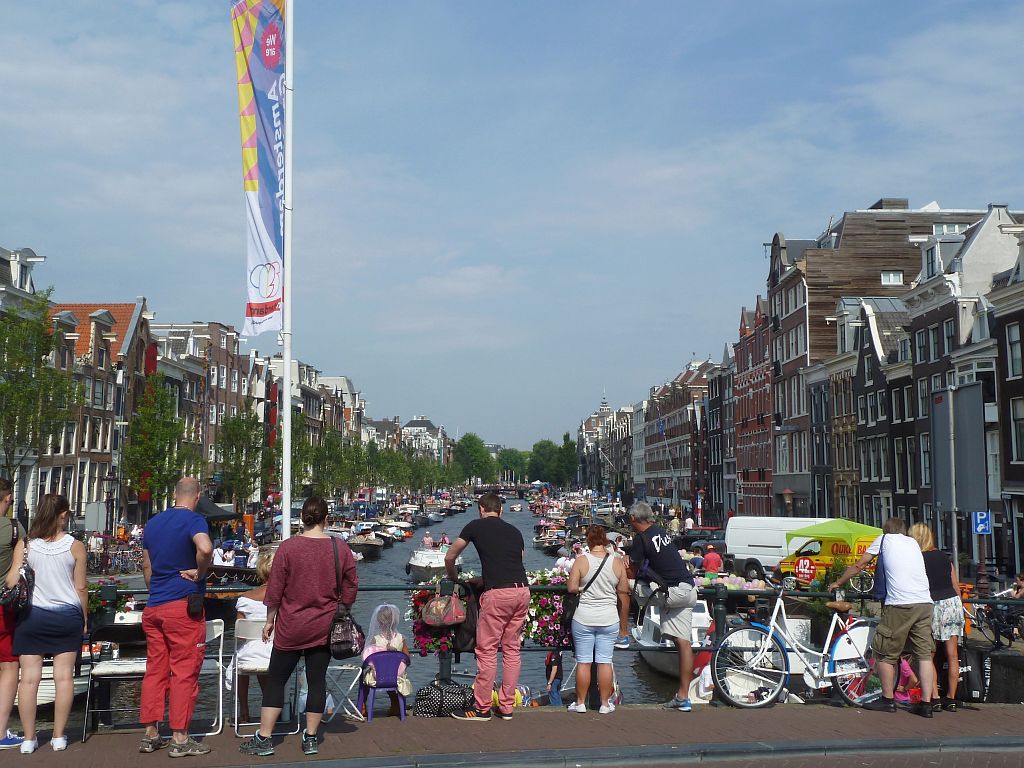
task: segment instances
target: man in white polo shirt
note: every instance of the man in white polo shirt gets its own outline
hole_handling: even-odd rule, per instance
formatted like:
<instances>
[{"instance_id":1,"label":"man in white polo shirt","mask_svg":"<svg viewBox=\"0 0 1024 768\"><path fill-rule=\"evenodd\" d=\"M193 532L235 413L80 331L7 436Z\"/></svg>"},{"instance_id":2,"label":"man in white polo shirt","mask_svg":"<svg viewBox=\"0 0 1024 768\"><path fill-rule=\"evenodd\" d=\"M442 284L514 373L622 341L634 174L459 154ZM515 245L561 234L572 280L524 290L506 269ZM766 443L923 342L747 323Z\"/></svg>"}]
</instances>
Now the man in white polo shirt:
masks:
<instances>
[{"instance_id":1,"label":"man in white polo shirt","mask_svg":"<svg viewBox=\"0 0 1024 768\"><path fill-rule=\"evenodd\" d=\"M883 535L874 541L859 560L848 568L837 581L829 585L829 590L838 589L866 567L875 557L879 557L884 575L886 591L880 621L875 633L873 644L883 697L864 705L865 709L890 712L896 711L894 696L897 670L901 653L909 640L917 665L923 700L911 710L916 714L931 719L933 711L930 700L935 678L933 656L935 645L931 630L933 604L921 549L915 540L907 536L906 521L890 517L883 526Z\"/></svg>"}]
</instances>

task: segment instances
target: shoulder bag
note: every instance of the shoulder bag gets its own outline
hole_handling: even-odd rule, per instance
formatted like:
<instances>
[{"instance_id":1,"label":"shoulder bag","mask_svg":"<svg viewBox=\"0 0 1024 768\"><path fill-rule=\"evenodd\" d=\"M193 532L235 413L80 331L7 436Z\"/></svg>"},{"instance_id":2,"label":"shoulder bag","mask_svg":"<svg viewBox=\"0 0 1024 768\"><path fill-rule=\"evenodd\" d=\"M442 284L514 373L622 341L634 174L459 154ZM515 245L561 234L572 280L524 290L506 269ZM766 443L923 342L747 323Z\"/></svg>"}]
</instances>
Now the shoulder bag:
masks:
<instances>
[{"instance_id":1,"label":"shoulder bag","mask_svg":"<svg viewBox=\"0 0 1024 768\"><path fill-rule=\"evenodd\" d=\"M871 597L884 604L887 594L884 560L883 556L885 535L888 535L883 533L880 543L879 551L876 560L874 575L874 579Z\"/></svg>"},{"instance_id":2,"label":"shoulder bag","mask_svg":"<svg viewBox=\"0 0 1024 768\"><path fill-rule=\"evenodd\" d=\"M567 593L563 599L563 609L557 639L559 647L573 647L572 632L571 626L580 598L593 583L601 572L611 554L606 554L592 576L578 593L574 594Z\"/></svg>"},{"instance_id":3,"label":"shoulder bag","mask_svg":"<svg viewBox=\"0 0 1024 768\"><path fill-rule=\"evenodd\" d=\"M29 608L34 587L35 577L34 571L28 561L29 544L26 538L18 580L12 588L5 585L0 590L0 605L20 615ZM15 532L12 537L17 535L17 528L13 528Z\"/></svg>"},{"instance_id":4,"label":"shoulder bag","mask_svg":"<svg viewBox=\"0 0 1024 768\"><path fill-rule=\"evenodd\" d=\"M337 539L331 536L334 556L336 576L336 587L338 603L329 629L328 642L332 657L339 660L355 657L361 654L364 646L365 638L363 630L351 615L349 609L341 600L342 585L341 581L340 560Z\"/></svg>"},{"instance_id":5,"label":"shoulder bag","mask_svg":"<svg viewBox=\"0 0 1024 768\"><path fill-rule=\"evenodd\" d=\"M421 617L424 623L430 626L446 627L460 624L466 620L466 603L458 593L460 586L455 584L452 595L440 595L441 584L438 582L435 596L428 601L421 611Z\"/></svg>"}]
</instances>

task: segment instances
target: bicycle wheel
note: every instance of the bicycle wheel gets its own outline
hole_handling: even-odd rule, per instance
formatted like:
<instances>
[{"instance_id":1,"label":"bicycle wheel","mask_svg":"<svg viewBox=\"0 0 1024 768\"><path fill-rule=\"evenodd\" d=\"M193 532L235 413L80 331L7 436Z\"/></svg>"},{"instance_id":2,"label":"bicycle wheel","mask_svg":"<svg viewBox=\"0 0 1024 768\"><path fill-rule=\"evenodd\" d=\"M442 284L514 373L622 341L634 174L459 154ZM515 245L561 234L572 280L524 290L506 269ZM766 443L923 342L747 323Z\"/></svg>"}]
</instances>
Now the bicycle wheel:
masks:
<instances>
[{"instance_id":1,"label":"bicycle wheel","mask_svg":"<svg viewBox=\"0 0 1024 768\"><path fill-rule=\"evenodd\" d=\"M862 571L851 579L849 583L855 592L862 595L869 595L873 589L874 583L874 578L872 574Z\"/></svg>"},{"instance_id":2,"label":"bicycle wheel","mask_svg":"<svg viewBox=\"0 0 1024 768\"><path fill-rule=\"evenodd\" d=\"M712 678L716 689L727 702L734 706L742 708L756 708L769 705L779 697L788 673L788 658L777 637L758 627L747 626L735 629L727 634L712 658Z\"/></svg>"},{"instance_id":3,"label":"bicycle wheel","mask_svg":"<svg viewBox=\"0 0 1024 768\"><path fill-rule=\"evenodd\" d=\"M829 652L828 671L836 688L844 700L850 704L859 706L881 695L881 684L875 665L875 658L871 643L876 623L869 621L857 621L834 641Z\"/></svg>"},{"instance_id":4,"label":"bicycle wheel","mask_svg":"<svg viewBox=\"0 0 1024 768\"><path fill-rule=\"evenodd\" d=\"M995 644L997 635L992 623L992 620L984 606L977 606L975 614L971 621L972 623L972 629L980 633L988 643Z\"/></svg>"}]
</instances>

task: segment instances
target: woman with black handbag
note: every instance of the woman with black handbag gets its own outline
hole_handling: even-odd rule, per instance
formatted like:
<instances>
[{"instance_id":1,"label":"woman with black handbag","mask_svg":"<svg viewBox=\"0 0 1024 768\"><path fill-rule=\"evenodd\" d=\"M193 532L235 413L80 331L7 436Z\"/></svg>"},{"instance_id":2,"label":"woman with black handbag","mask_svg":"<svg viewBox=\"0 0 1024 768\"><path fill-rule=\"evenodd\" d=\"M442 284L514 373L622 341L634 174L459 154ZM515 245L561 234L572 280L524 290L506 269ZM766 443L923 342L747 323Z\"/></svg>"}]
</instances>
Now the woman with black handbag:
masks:
<instances>
[{"instance_id":1,"label":"woman with black handbag","mask_svg":"<svg viewBox=\"0 0 1024 768\"><path fill-rule=\"evenodd\" d=\"M330 634L339 604L348 610L356 600L358 583L355 560L347 544L325 533L324 526L328 512L326 501L319 497L311 497L304 503L301 515L304 533L280 543L271 571L264 603L268 608L263 634L264 641L274 639L258 731L239 746L243 754L258 756L274 755L272 734L283 708L285 686L301 658L305 659L308 692L305 730L301 733L303 754L313 755L318 753L317 731L326 705L326 672L331 659Z\"/></svg>"},{"instance_id":2,"label":"woman with black handbag","mask_svg":"<svg viewBox=\"0 0 1024 768\"><path fill-rule=\"evenodd\" d=\"M607 714L613 712L614 677L612 663L613 649L617 637L627 633L630 595L629 584L623 559L611 554L605 530L603 526L591 526L587 532L587 544L590 551L577 559L571 569L567 585L568 593L578 595L578 603L573 614L571 625L576 661L576 699L568 708L569 712L586 713L585 698L590 687L592 668L596 664L601 705L598 713Z\"/></svg>"}]
</instances>

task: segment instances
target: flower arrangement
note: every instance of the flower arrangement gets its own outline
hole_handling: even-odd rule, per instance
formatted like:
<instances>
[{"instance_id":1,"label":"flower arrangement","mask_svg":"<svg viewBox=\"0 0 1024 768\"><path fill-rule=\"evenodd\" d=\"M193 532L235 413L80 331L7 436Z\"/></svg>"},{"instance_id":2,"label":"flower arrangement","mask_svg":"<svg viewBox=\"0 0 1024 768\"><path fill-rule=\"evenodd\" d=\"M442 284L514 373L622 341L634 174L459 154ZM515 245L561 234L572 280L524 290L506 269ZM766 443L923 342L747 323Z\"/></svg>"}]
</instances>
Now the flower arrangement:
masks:
<instances>
[{"instance_id":1,"label":"flower arrangement","mask_svg":"<svg viewBox=\"0 0 1024 768\"><path fill-rule=\"evenodd\" d=\"M101 609L106 608L101 597L101 587L111 585L115 586L120 590L124 585L120 580L115 578L104 578L97 582L90 582L87 587L88 595L88 608L90 616L94 615ZM120 595L117 599L116 611L125 611L129 602L129 598ZM134 605L134 599L130 600Z\"/></svg>"},{"instance_id":2,"label":"flower arrangement","mask_svg":"<svg viewBox=\"0 0 1024 768\"><path fill-rule=\"evenodd\" d=\"M453 650L454 628L431 626L422 621L422 609L436 593L434 585L439 580L435 578L434 583L410 594L410 609L407 616L412 626L412 646L415 652L424 657L432 653L447 652ZM532 593L526 621L523 630L524 641L529 640L546 647L556 647L559 643L559 629L563 606L564 595L559 592ZM556 569L527 572L528 582L531 586L559 586L567 583L566 573Z\"/></svg>"}]
</instances>

